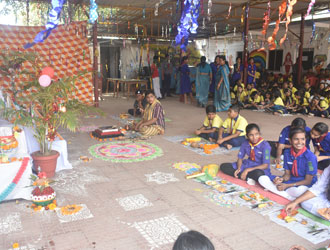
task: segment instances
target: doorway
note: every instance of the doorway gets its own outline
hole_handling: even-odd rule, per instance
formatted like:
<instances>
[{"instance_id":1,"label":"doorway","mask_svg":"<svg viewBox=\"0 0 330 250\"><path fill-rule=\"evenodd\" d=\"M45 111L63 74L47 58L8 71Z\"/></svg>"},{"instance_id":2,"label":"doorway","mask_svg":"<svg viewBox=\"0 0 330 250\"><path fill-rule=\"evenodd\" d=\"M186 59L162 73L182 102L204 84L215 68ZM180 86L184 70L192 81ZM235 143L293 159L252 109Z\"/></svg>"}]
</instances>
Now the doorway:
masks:
<instances>
[{"instance_id":1,"label":"doorway","mask_svg":"<svg viewBox=\"0 0 330 250\"><path fill-rule=\"evenodd\" d=\"M101 46L100 48L101 66L101 70L103 78L102 83L102 93L110 92L113 91L113 86L111 83L111 86L107 86L107 78L120 78L119 64L120 62L120 47Z\"/></svg>"}]
</instances>

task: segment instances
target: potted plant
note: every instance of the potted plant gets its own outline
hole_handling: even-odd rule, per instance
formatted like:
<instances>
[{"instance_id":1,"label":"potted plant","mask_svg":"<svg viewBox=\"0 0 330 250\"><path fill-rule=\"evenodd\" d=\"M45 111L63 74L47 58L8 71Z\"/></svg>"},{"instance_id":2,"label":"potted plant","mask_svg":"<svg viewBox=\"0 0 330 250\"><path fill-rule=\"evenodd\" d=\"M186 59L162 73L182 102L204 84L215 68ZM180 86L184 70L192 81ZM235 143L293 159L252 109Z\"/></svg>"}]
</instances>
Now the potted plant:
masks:
<instances>
[{"instance_id":1,"label":"potted plant","mask_svg":"<svg viewBox=\"0 0 330 250\"><path fill-rule=\"evenodd\" d=\"M78 127L80 118L82 114L92 110L99 112L96 108L82 103L75 95L75 82L85 71L74 77L69 76L58 80L51 79L54 75L52 68L48 67L42 69L42 65L39 63L35 54L12 51L6 53L0 54L0 75L10 80L10 88L2 88L4 97L10 100L10 106L3 103L2 108L4 117L16 125L20 125L32 128L35 137L40 147L40 151L35 152L31 155L34 161L34 167L36 171L40 167L42 172L46 172L47 177L52 177L55 172L57 160L59 152L52 150L52 144L56 137L58 129L62 127L71 131L75 131Z\"/></svg>"}]
</instances>

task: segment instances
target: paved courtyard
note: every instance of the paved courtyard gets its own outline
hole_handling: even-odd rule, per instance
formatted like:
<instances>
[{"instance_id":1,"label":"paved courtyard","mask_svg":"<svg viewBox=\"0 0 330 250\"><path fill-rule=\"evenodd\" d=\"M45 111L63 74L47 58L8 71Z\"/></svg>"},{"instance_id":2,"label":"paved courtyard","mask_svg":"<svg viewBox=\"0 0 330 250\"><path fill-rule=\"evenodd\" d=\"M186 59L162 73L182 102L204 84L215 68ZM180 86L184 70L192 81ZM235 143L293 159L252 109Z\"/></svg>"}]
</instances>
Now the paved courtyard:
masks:
<instances>
[{"instance_id":1,"label":"paved courtyard","mask_svg":"<svg viewBox=\"0 0 330 250\"><path fill-rule=\"evenodd\" d=\"M203 165L214 163L232 162L236 160L237 151L232 151L228 154L202 156L178 144L164 138L170 136L189 135L202 124L205 114L204 109L180 103L176 97L161 100L167 116L171 121L166 123L166 132L164 136L157 136L146 141L140 141L148 148L134 148L134 154L145 154L149 157L147 161L120 160L116 162L97 158L89 153L89 147L101 143L91 138L86 132L71 133L67 132L60 133L68 142L70 161L74 169L58 172L55 177L56 182L53 186L57 194L58 206L78 204L83 208L74 216L64 216L57 211L33 211L29 206L30 202L21 200L7 202L0 204L0 249L11 249L13 243L17 242L24 249L113 249L124 250L171 249L174 241L180 232L190 230L198 230L211 239L217 250L267 250L272 249L285 250L296 244L303 245L307 250L323 247L330 244L330 240L315 245L287 229L271 221L267 216L263 216L246 207L220 207L204 197L208 190L201 184L184 178L185 174L171 167L175 162L189 162ZM241 114L250 122L259 123L264 139L276 140L282 128L291 123L295 116L279 117L263 113L243 110ZM107 97L99 104L106 115L100 118L84 118L83 126L102 126L120 123L110 116L126 112L133 104L133 98L129 99ZM330 123L325 119L310 117L305 117L309 127L319 121ZM91 162L83 162L79 160L80 156L92 157ZM222 119L226 119L226 113L219 113Z\"/></svg>"}]
</instances>

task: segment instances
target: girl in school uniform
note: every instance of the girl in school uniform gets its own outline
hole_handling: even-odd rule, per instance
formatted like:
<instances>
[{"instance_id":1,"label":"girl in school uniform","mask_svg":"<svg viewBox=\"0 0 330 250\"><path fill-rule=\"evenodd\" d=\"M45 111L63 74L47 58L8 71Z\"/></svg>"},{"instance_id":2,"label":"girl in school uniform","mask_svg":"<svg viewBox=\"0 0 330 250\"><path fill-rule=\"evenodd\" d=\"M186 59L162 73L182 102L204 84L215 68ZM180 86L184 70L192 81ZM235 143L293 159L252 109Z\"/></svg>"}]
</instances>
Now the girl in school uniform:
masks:
<instances>
[{"instance_id":1,"label":"girl in school uniform","mask_svg":"<svg viewBox=\"0 0 330 250\"><path fill-rule=\"evenodd\" d=\"M294 97L295 104L293 106L293 110L292 108L293 113L296 113L307 114L307 108L309 104L307 98L305 96L304 90L300 90L295 92Z\"/></svg>"},{"instance_id":2,"label":"girl in school uniform","mask_svg":"<svg viewBox=\"0 0 330 250\"><path fill-rule=\"evenodd\" d=\"M328 125L324 123L320 122L316 124L315 124L311 131L311 136L315 151L315 155L317 156L318 164L318 168L322 170L329 166L330 164L330 134Z\"/></svg>"},{"instance_id":3,"label":"girl in school uniform","mask_svg":"<svg viewBox=\"0 0 330 250\"><path fill-rule=\"evenodd\" d=\"M246 127L246 131L247 139L241 144L240 150L238 154L238 161L235 163L224 163L220 165L220 170L224 173L231 176L245 180L248 178L250 178L257 182L260 176L264 175L271 176L270 169L270 152L271 148L268 142L261 137L259 125L255 124L250 124ZM243 159L247 156L247 159Z\"/></svg>"},{"instance_id":4,"label":"girl in school uniform","mask_svg":"<svg viewBox=\"0 0 330 250\"><path fill-rule=\"evenodd\" d=\"M271 178L265 175L259 178L259 182L262 186L270 191L290 200L293 200L301 195L310 187L317 181L317 159L315 155L306 147L306 134L304 129L300 128L295 128L290 131L289 139L292 146L291 148L284 151L284 162L285 174L281 177L275 177L271 182Z\"/></svg>"},{"instance_id":5,"label":"girl in school uniform","mask_svg":"<svg viewBox=\"0 0 330 250\"><path fill-rule=\"evenodd\" d=\"M289 215L294 208L300 203L303 208L313 214L326 220L330 221L330 166L325 169L320 177L317 182L302 195L290 203L286 206L286 210ZM319 212L320 209L325 209L321 216Z\"/></svg>"}]
</instances>

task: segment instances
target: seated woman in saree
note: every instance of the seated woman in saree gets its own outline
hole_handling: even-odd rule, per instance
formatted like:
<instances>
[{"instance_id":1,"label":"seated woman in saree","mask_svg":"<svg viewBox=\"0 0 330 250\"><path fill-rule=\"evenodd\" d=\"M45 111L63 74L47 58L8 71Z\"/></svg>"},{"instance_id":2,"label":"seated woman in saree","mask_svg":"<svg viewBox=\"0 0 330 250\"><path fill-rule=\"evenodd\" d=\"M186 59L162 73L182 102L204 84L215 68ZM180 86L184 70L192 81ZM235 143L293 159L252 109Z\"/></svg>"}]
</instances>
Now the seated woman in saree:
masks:
<instances>
[{"instance_id":1,"label":"seated woman in saree","mask_svg":"<svg viewBox=\"0 0 330 250\"><path fill-rule=\"evenodd\" d=\"M145 95L148 103L143 113L143 117L141 121L135 126L135 130L141 133L142 135L147 136L152 136L160 134L164 134L165 130L165 123L164 112L161 104L157 99L153 91L151 90L147 90Z\"/></svg>"},{"instance_id":2,"label":"seated woman in saree","mask_svg":"<svg viewBox=\"0 0 330 250\"><path fill-rule=\"evenodd\" d=\"M214 100L214 104L216 107L216 111L219 112L226 111L230 108L231 104L230 87L229 75L230 73L228 66L226 64L226 60L224 56L218 56L216 57L217 69L215 80L216 86Z\"/></svg>"}]
</instances>

